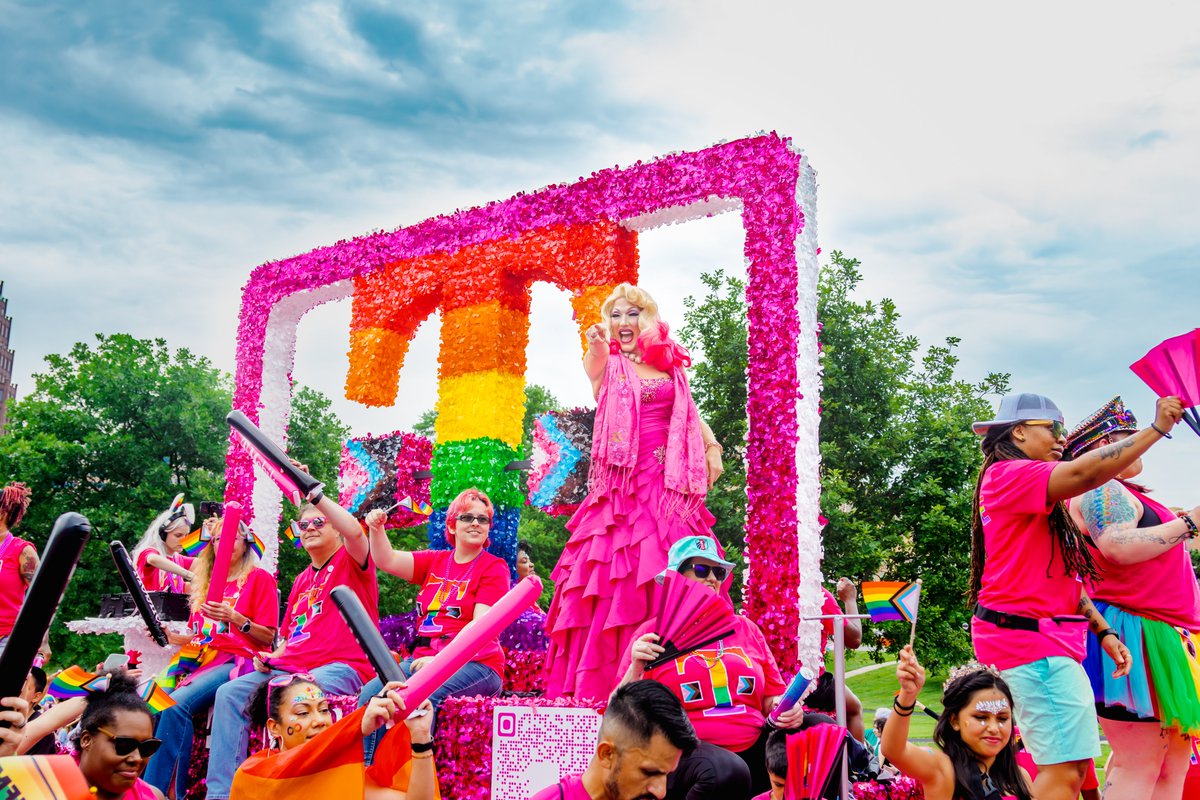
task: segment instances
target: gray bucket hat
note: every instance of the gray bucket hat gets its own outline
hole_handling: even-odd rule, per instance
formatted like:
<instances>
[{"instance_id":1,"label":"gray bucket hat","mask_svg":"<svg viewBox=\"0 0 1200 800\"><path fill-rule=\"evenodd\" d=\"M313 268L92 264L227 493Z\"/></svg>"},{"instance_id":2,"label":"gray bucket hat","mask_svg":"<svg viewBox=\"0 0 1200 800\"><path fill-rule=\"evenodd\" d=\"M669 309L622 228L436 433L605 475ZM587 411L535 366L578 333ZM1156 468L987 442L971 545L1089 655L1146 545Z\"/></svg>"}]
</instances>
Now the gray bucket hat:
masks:
<instances>
[{"instance_id":1,"label":"gray bucket hat","mask_svg":"<svg viewBox=\"0 0 1200 800\"><path fill-rule=\"evenodd\" d=\"M999 402L996 419L972 423L972 430L979 435L985 435L991 426L1006 425L1028 420L1056 420L1065 423L1064 415L1054 402L1045 396L1029 393L1005 395Z\"/></svg>"}]
</instances>

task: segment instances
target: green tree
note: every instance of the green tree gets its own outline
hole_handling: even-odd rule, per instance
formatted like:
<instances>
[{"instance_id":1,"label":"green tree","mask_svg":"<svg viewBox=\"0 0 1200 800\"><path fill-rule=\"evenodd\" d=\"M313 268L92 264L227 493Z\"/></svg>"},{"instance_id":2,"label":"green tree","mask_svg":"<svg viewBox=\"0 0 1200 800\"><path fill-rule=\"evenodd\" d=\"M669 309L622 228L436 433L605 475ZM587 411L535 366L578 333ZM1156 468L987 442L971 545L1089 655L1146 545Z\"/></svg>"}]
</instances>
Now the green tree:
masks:
<instances>
[{"instance_id":1,"label":"green tree","mask_svg":"<svg viewBox=\"0 0 1200 800\"><path fill-rule=\"evenodd\" d=\"M731 560L738 561L744 548L744 527L746 508L745 442L748 429L746 371L748 356L745 287L744 281L718 270L700 275L707 292L703 298L685 297L685 321L679 332L680 341L691 350L693 361L688 380L701 418L711 427L718 442L722 444L724 473L707 496L707 507L716 519L714 532ZM741 573L738 569L733 595L739 598Z\"/></svg>"},{"instance_id":2,"label":"green tree","mask_svg":"<svg viewBox=\"0 0 1200 800\"><path fill-rule=\"evenodd\" d=\"M228 430L224 417L231 406L231 379L205 359L183 349L172 352L165 342L117 334L96 336L93 343L77 343L68 353L47 356L45 369L34 375L34 391L10 406L10 424L0 442L0 479L25 481L33 489L33 500L19 531L42 549L55 519L67 510L82 513L93 523L93 534L60 607L51 638L57 665L76 663L91 666L121 644L119 637L71 636L63 623L96 614L100 595L121 591L108 550L108 541L120 538L130 549L175 493L184 492L190 502L223 497ZM333 480L343 428L321 395L301 388L292 421L293 452Z\"/></svg>"},{"instance_id":3,"label":"green tree","mask_svg":"<svg viewBox=\"0 0 1200 800\"><path fill-rule=\"evenodd\" d=\"M861 280L860 263L835 251L820 276L818 303L824 370L820 432L822 460L822 511L829 521L824 530L824 573L832 578L843 574L858 582L872 579L923 580L919 628L923 660L935 665L967 659L971 648L963 625L970 619L964 597L969 566L971 501L981 455L969 422L986 417L990 409L986 396L1008 391L1008 375L992 373L976 385L956 378L958 337L948 337L944 345L929 347L917 363L921 343L899 329L900 316L892 301L858 301L852 298ZM874 629L877 643L886 640L895 651L903 638L893 625Z\"/></svg>"}]
</instances>

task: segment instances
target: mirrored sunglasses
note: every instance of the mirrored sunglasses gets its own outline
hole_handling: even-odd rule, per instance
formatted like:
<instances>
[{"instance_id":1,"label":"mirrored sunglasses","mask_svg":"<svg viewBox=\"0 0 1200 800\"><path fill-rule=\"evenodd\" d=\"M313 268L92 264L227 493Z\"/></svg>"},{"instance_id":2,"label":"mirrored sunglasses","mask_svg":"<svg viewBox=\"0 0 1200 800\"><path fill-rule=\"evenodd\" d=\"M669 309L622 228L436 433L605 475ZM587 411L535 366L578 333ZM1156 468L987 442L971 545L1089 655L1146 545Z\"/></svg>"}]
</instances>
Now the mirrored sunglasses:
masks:
<instances>
[{"instance_id":1,"label":"mirrored sunglasses","mask_svg":"<svg viewBox=\"0 0 1200 800\"><path fill-rule=\"evenodd\" d=\"M310 529L319 529L325 526L327 522L326 518L322 516L299 520L296 524L301 531L306 531Z\"/></svg>"},{"instance_id":2,"label":"mirrored sunglasses","mask_svg":"<svg viewBox=\"0 0 1200 800\"><path fill-rule=\"evenodd\" d=\"M696 577L702 580L707 579L710 573L715 577L718 582L722 582L728 577L729 571L726 567L720 566L713 566L697 564L691 564L684 568L690 570Z\"/></svg>"},{"instance_id":3,"label":"mirrored sunglasses","mask_svg":"<svg viewBox=\"0 0 1200 800\"><path fill-rule=\"evenodd\" d=\"M1066 437L1068 430L1064 422L1057 420L1026 420L1019 423L1028 426L1042 426L1049 427L1052 434L1056 439Z\"/></svg>"}]
</instances>

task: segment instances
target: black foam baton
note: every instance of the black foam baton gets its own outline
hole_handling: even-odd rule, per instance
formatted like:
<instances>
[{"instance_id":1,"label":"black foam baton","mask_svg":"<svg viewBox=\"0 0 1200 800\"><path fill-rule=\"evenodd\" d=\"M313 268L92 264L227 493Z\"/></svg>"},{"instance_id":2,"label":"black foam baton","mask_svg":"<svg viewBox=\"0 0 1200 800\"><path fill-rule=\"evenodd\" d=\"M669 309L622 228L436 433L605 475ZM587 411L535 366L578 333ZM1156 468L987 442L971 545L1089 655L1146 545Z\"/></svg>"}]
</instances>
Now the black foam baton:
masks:
<instances>
[{"instance_id":1,"label":"black foam baton","mask_svg":"<svg viewBox=\"0 0 1200 800\"><path fill-rule=\"evenodd\" d=\"M316 503L323 495L324 484L292 464L286 453L266 436L263 432L240 411L234 409L226 417L239 444L250 456L253 462L265 471L294 505L299 506L306 500Z\"/></svg>"},{"instance_id":2,"label":"black foam baton","mask_svg":"<svg viewBox=\"0 0 1200 800\"><path fill-rule=\"evenodd\" d=\"M405 681L404 676L381 635L376 624L370 617L358 596L348 586L338 586L331 589L330 596L381 680L386 684L393 681Z\"/></svg>"},{"instance_id":3,"label":"black foam baton","mask_svg":"<svg viewBox=\"0 0 1200 800\"><path fill-rule=\"evenodd\" d=\"M5 647L0 654L0 697L10 697L19 695L71 577L91 533L91 523L79 513L67 512L58 517L46 545L39 567L29 588Z\"/></svg>"},{"instance_id":4,"label":"black foam baton","mask_svg":"<svg viewBox=\"0 0 1200 800\"><path fill-rule=\"evenodd\" d=\"M111 541L110 551L122 583L133 598L135 605L147 628L150 635L159 646L165 647L169 645L169 639L144 587L136 572L124 545L119 541Z\"/></svg>"}]
</instances>

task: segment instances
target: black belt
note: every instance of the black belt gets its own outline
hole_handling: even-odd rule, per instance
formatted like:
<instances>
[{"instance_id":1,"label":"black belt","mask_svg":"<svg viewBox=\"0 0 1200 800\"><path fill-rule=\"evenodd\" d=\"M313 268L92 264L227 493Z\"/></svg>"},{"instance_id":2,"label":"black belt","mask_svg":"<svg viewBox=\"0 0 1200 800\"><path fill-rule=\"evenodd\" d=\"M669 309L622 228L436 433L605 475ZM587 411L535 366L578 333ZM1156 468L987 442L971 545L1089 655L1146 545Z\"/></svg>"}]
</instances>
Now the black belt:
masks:
<instances>
[{"instance_id":1,"label":"black belt","mask_svg":"<svg viewBox=\"0 0 1200 800\"><path fill-rule=\"evenodd\" d=\"M1039 623L1037 619L989 609L977 603L974 609L975 617L1003 628L1037 632L1039 628Z\"/></svg>"}]
</instances>

